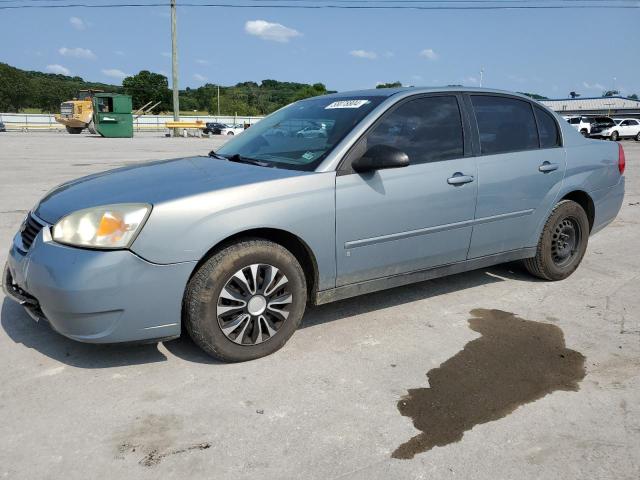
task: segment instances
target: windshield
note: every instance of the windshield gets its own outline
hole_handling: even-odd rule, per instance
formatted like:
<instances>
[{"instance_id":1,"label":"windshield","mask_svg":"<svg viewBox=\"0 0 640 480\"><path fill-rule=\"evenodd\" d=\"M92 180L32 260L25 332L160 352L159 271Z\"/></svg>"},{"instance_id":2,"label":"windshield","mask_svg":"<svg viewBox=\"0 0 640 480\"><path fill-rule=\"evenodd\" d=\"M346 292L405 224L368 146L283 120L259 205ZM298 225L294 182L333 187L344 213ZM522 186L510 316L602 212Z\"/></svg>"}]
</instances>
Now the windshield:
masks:
<instances>
[{"instance_id":1,"label":"windshield","mask_svg":"<svg viewBox=\"0 0 640 480\"><path fill-rule=\"evenodd\" d=\"M283 168L312 171L346 135L353 127L387 97L381 96L355 96L342 99L322 97L305 100L292 104L268 116L223 146L215 153L228 157L236 155L266 163L272 166Z\"/></svg>"}]
</instances>

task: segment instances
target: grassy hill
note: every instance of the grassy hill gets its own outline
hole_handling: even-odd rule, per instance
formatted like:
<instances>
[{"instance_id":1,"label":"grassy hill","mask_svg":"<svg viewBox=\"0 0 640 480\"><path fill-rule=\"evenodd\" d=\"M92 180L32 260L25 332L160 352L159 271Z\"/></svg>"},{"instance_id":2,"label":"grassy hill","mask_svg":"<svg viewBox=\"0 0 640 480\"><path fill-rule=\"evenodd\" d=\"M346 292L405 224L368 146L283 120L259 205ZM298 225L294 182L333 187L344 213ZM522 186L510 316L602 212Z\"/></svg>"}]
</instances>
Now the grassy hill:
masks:
<instances>
[{"instance_id":1,"label":"grassy hill","mask_svg":"<svg viewBox=\"0 0 640 480\"><path fill-rule=\"evenodd\" d=\"M60 103L73 98L78 90L87 89L99 89L108 92L126 93L132 95L135 109L150 101L162 103L154 112L171 111L171 94L166 76L144 71L123 80L123 86L84 81L81 77L22 70L0 62L0 112L43 112L54 113L58 112ZM289 103L300 99L327 93L325 86L319 82L313 85L291 82L282 82L274 80L264 80L260 83L252 82L242 82L232 86L220 86L220 114L225 115L266 115ZM182 111L191 111L208 112L214 114L218 112L217 85L207 84L195 89L188 88L180 91L180 106Z\"/></svg>"}]
</instances>

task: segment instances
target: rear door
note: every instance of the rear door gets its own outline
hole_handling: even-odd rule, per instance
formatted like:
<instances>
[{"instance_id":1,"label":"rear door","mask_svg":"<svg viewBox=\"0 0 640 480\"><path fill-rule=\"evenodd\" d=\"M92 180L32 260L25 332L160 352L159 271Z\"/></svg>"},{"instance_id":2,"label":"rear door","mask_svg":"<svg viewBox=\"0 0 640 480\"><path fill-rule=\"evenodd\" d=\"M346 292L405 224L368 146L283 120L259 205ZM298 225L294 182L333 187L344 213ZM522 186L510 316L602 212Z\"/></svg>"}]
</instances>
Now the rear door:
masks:
<instances>
[{"instance_id":1,"label":"rear door","mask_svg":"<svg viewBox=\"0 0 640 480\"><path fill-rule=\"evenodd\" d=\"M431 267L465 260L468 251L474 214L477 189L475 160L472 156L470 137L464 133L468 128L468 119L461 106L462 97L454 94L413 97L394 106L360 139L349 153L336 178L336 236L337 286L425 269ZM408 167L357 173L350 168L350 162L360 157L373 145L386 145L395 147L407 153L411 163Z\"/></svg>"},{"instance_id":2,"label":"rear door","mask_svg":"<svg viewBox=\"0 0 640 480\"><path fill-rule=\"evenodd\" d=\"M478 166L478 197L469 258L475 258L519 249L536 245L535 233L540 222L544 220L554 203L563 180L565 168L565 153L562 147L558 124L554 116L542 108L526 100L502 95L471 94L468 101L473 111L479 137L480 155L477 160Z\"/></svg>"}]
</instances>

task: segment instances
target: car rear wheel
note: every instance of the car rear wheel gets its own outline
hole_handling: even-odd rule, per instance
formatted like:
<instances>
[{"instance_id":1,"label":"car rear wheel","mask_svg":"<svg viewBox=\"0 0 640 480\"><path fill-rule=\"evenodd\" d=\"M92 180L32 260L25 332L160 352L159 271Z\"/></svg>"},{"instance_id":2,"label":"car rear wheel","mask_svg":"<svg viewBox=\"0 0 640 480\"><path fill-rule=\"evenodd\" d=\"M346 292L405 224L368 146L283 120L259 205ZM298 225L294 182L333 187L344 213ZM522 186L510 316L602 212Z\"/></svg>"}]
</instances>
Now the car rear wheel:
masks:
<instances>
[{"instance_id":1,"label":"car rear wheel","mask_svg":"<svg viewBox=\"0 0 640 480\"><path fill-rule=\"evenodd\" d=\"M248 239L222 249L206 261L196 272L187 286L183 307L185 326L195 343L209 354L222 360L231 362L252 360L275 352L285 344L299 326L306 306L307 290L304 272L295 257L281 245L261 239Z\"/></svg>"},{"instance_id":2,"label":"car rear wheel","mask_svg":"<svg viewBox=\"0 0 640 480\"><path fill-rule=\"evenodd\" d=\"M587 247L590 228L587 216L583 208L576 202L569 200L562 200L553 209L544 227L537 246L536 256L525 260L524 264L528 271L533 275L546 280L555 281L565 279L575 271L581 262Z\"/></svg>"},{"instance_id":3,"label":"car rear wheel","mask_svg":"<svg viewBox=\"0 0 640 480\"><path fill-rule=\"evenodd\" d=\"M234 132L228 132L227 135L229 135L233 136L234 134Z\"/></svg>"},{"instance_id":4,"label":"car rear wheel","mask_svg":"<svg viewBox=\"0 0 640 480\"><path fill-rule=\"evenodd\" d=\"M610 139L613 141L618 141L619 137L619 135L617 131L613 131L611 134Z\"/></svg>"},{"instance_id":5,"label":"car rear wheel","mask_svg":"<svg viewBox=\"0 0 640 480\"><path fill-rule=\"evenodd\" d=\"M73 127L67 126L65 127L68 133L73 134L79 134L82 132L83 128L79 127Z\"/></svg>"},{"instance_id":6,"label":"car rear wheel","mask_svg":"<svg viewBox=\"0 0 640 480\"><path fill-rule=\"evenodd\" d=\"M589 133L586 129L582 129L584 130L581 130L581 134L585 137L589 137Z\"/></svg>"},{"instance_id":7,"label":"car rear wheel","mask_svg":"<svg viewBox=\"0 0 640 480\"><path fill-rule=\"evenodd\" d=\"M640 132L636 135L635 140L639 142L640 142Z\"/></svg>"}]
</instances>

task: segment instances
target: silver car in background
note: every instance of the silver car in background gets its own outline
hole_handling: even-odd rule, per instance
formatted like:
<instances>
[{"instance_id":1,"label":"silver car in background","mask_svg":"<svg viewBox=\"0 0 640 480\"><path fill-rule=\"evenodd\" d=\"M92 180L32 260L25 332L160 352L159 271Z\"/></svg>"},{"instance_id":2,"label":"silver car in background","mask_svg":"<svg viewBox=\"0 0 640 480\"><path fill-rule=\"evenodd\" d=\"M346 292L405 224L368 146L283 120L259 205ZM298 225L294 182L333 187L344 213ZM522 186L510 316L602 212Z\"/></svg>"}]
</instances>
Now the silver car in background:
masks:
<instances>
[{"instance_id":1,"label":"silver car in background","mask_svg":"<svg viewBox=\"0 0 640 480\"><path fill-rule=\"evenodd\" d=\"M145 163L85 177L59 186L47 194L30 212L12 242L3 284L8 295L21 303L35 319L46 319L60 334L84 342L148 341L178 337L184 327L201 348L224 361L241 361L261 357L281 348L300 324L307 304L318 304L519 259L533 275L551 281L562 280L576 270L586 251L588 238L611 222L619 212L624 194L624 152L619 144L584 139L573 127L545 107L524 96L494 90L449 88L405 88L341 93L299 101L267 117L208 156ZM308 124L325 125L326 135L296 135Z\"/></svg>"}]
</instances>

